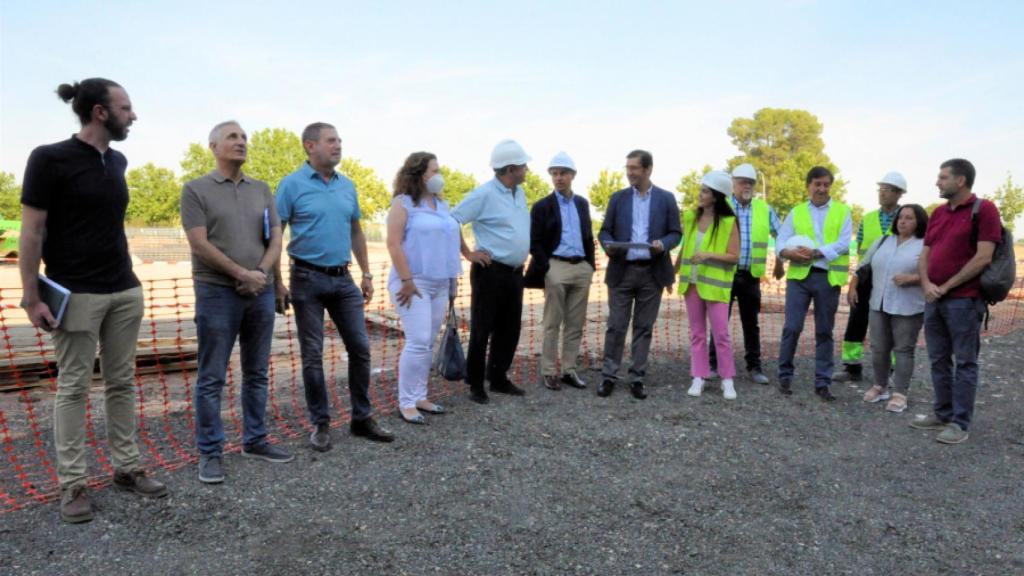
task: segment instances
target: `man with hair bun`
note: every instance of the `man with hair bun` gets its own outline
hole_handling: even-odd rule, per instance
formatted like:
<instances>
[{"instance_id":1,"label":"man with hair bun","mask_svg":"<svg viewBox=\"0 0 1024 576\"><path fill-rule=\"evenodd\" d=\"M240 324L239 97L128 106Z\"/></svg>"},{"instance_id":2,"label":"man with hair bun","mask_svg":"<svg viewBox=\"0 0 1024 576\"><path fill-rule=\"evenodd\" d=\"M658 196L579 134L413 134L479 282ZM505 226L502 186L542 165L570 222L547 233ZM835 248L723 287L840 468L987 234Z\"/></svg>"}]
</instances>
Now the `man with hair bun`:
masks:
<instances>
[{"instance_id":1,"label":"man with hair bun","mask_svg":"<svg viewBox=\"0 0 1024 576\"><path fill-rule=\"evenodd\" d=\"M94 515L86 486L88 478L85 455L86 405L98 344L105 391L106 431L114 470L113 487L147 497L163 497L169 492L163 483L148 477L142 468L136 438L134 375L137 338L144 311L143 291L133 271L123 223L129 198L125 176L126 156L110 148L110 141L124 141L136 117L126 91L114 81L93 77L76 83L59 85L56 93L64 102L70 103L82 126L79 132L66 140L34 149L27 162L21 200L23 207L19 254L19 267L24 293L22 304L33 326L52 333L58 370L54 417L54 431L62 520L72 523L89 522ZM71 291L70 300L59 324L38 291L40 262L45 262L47 277Z\"/></svg>"}]
</instances>

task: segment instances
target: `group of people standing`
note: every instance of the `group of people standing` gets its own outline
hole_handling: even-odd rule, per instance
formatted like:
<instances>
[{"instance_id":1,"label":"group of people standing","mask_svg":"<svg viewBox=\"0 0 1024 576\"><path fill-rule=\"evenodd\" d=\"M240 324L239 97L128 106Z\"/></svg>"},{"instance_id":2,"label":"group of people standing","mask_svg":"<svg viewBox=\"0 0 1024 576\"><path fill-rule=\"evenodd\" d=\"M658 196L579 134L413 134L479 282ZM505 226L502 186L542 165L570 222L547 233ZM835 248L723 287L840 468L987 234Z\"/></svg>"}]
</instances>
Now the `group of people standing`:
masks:
<instances>
[{"instance_id":1,"label":"group of people standing","mask_svg":"<svg viewBox=\"0 0 1024 576\"><path fill-rule=\"evenodd\" d=\"M858 232L859 267L872 270L871 290L849 274L850 208L830 197L833 175L824 167L813 167L806 179L809 200L794 207L783 223L764 201L752 197L758 173L748 164L704 175L696 208L680 213L675 195L652 184L653 156L637 149L625 157L629 187L612 194L595 244L588 200L574 193L575 162L561 151L547 164L554 191L528 209L523 186L531 159L517 142L506 139L493 148L490 164L495 177L471 191L455 208L447 204L437 157L427 152L411 153L395 177L393 201L387 216L387 246L393 264L387 285L406 334L399 362L399 417L418 426L447 410L427 397L433 344L456 291L464 257L470 264L471 316L465 378L472 402L489 403L488 392L520 396L526 392L507 376L519 342L524 288L544 289L542 384L552 390L588 387L579 374L579 351L598 243L607 255L608 311L598 396L609 397L619 381L627 330L632 324L631 361L625 376L633 398L644 400L649 351L662 297L677 282L690 322L692 396L700 396L708 381L720 376L724 398L737 398L729 318L733 301L738 302L743 329L746 367L751 382L769 384L761 362L759 316L771 237L777 249L773 276L787 276L785 323L779 352L778 388L791 395L796 346L812 301L815 321L815 391L832 401L833 325L842 286L850 283L851 318L842 359L855 380L866 315L871 328L874 381L864 401L887 400L890 411L905 410L917 335L924 324L935 394L934 414L911 425L940 431L939 440L954 444L967 438L977 385L980 323L985 310L977 279L1001 238L998 210L985 200L972 223L974 166L962 159L943 162L937 186L946 202L929 217L920 206L897 204L907 185L899 174L890 173L879 184L880 209L866 215ZM268 367L276 312L295 311L312 450L331 449L329 386L323 371L324 312L334 323L347 351L352 435L389 443L395 436L374 420L369 394L371 354L363 309L374 289L354 183L336 171L343 145L335 127L320 121L307 126L300 137L308 160L281 181L276 192L244 172L248 135L237 121L214 125L207 139L217 167L183 186L180 215L192 253L199 369L194 402L199 481L214 484L225 481L221 401L234 345L239 343L243 421L242 456L274 463L289 463L294 455L267 440ZM70 523L92 520L92 504L86 489L85 406L98 344L105 386L105 414L116 487L146 497L164 497L168 488L141 469L135 434L135 350L144 308L142 289L132 269L123 223L129 199L125 178L126 158L109 145L125 139L136 117L125 89L110 80L95 78L57 88L81 121L81 130L66 141L36 148L28 159L22 192L23 214L19 262L27 314L33 325L52 332L58 368L54 423L62 518ZM72 291L67 310L59 325L37 289L41 261L49 278ZM282 281L283 252L290 261L289 284ZM474 247L461 236L463 225L472 225ZM357 284L351 268L353 255L362 273ZM291 226L290 242L283 247L284 227ZM675 264L670 254L682 242Z\"/></svg>"}]
</instances>

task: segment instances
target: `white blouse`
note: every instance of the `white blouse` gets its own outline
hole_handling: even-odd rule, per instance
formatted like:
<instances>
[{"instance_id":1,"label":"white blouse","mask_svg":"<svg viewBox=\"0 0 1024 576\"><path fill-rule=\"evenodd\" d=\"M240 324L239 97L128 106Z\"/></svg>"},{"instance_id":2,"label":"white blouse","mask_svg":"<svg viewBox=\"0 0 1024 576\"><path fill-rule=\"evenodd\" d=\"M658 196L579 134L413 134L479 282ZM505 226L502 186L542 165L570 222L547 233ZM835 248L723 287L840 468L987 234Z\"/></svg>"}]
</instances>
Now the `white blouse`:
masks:
<instances>
[{"instance_id":1,"label":"white blouse","mask_svg":"<svg viewBox=\"0 0 1024 576\"><path fill-rule=\"evenodd\" d=\"M919 257L923 248L923 239L912 237L899 244L897 235L882 237L875 241L863 259L861 265L870 265L872 269L872 289L869 306L871 310L879 311L894 315L909 316L924 313L925 301L923 290L919 284L898 287L893 281L894 276L900 274L917 274Z\"/></svg>"}]
</instances>

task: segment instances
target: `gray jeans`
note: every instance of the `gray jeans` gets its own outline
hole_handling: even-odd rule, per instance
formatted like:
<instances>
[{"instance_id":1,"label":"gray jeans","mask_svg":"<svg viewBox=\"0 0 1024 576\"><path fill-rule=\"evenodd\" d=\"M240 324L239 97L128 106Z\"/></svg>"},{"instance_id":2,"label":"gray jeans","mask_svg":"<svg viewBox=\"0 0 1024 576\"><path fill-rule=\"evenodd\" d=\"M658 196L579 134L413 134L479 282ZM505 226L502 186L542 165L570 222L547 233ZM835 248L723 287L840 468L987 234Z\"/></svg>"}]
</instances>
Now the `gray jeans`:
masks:
<instances>
[{"instance_id":1,"label":"gray jeans","mask_svg":"<svg viewBox=\"0 0 1024 576\"><path fill-rule=\"evenodd\" d=\"M605 341L602 374L603 378L609 380L617 380L622 357L627 329L632 318L631 357L632 361L629 371L630 382L643 382L645 376L654 323L657 318L663 289L654 279L651 266L628 264L620 283L615 286L608 286L609 295L608 299L609 311Z\"/></svg>"},{"instance_id":2,"label":"gray jeans","mask_svg":"<svg viewBox=\"0 0 1024 576\"><path fill-rule=\"evenodd\" d=\"M870 316L870 328L872 360L875 380L875 385L885 389L888 385L891 363L891 355L895 353L895 370L893 376L895 392L907 395L913 373L915 348L924 319L924 313L909 316L895 315L871 309Z\"/></svg>"}]
</instances>

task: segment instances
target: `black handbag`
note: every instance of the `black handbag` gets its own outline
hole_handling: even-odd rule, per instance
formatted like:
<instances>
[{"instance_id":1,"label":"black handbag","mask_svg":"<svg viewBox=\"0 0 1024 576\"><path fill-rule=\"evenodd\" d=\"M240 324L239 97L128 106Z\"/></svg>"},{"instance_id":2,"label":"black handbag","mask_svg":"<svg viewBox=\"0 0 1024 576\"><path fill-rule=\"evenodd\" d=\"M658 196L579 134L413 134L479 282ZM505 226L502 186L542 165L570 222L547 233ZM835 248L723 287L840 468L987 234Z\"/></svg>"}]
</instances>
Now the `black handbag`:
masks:
<instances>
[{"instance_id":1,"label":"black handbag","mask_svg":"<svg viewBox=\"0 0 1024 576\"><path fill-rule=\"evenodd\" d=\"M448 314L442 337L434 357L433 366L436 373L445 379L451 381L463 380L466 375L466 361L458 331L458 317L455 311L454 299L450 299Z\"/></svg>"},{"instance_id":2,"label":"black handbag","mask_svg":"<svg viewBox=\"0 0 1024 576\"><path fill-rule=\"evenodd\" d=\"M857 291L861 294L870 294L873 287L873 276L871 264L861 265L858 262L858 267L855 272L858 279ZM883 245L890 235L884 235L875 250L875 253Z\"/></svg>"}]
</instances>

